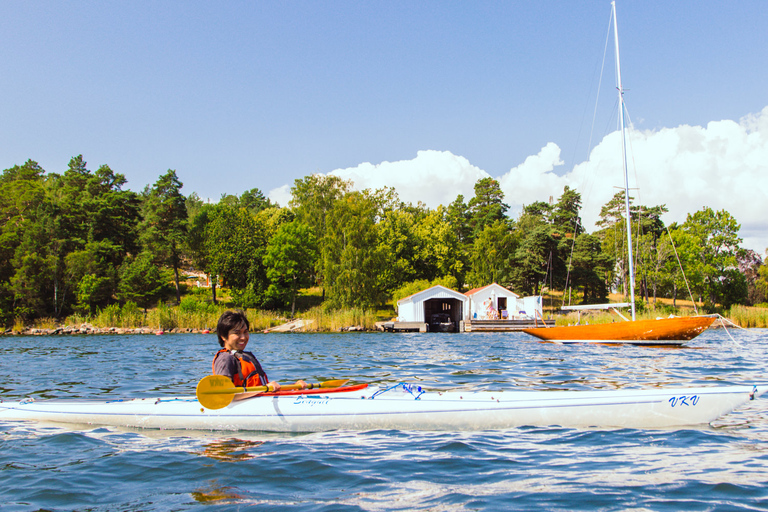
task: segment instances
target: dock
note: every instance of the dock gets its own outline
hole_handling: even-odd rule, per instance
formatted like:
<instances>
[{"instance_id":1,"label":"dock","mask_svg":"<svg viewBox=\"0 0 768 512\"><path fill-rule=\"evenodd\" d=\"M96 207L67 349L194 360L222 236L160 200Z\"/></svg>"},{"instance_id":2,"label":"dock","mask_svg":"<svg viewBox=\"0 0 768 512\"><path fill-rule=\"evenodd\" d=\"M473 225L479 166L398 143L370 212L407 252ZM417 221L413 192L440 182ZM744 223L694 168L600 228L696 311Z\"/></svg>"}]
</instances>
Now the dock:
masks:
<instances>
[{"instance_id":1,"label":"dock","mask_svg":"<svg viewBox=\"0 0 768 512\"><path fill-rule=\"evenodd\" d=\"M529 328L544 327L555 327L555 319L543 321L541 320L536 321L532 320L471 320L461 321L458 332L514 332ZM403 322L391 321L389 322L382 322L376 326L381 330L387 332L429 332L429 324L422 322Z\"/></svg>"},{"instance_id":2,"label":"dock","mask_svg":"<svg viewBox=\"0 0 768 512\"><path fill-rule=\"evenodd\" d=\"M528 328L547 327L555 327L555 319L545 321L529 319L521 320L474 320L467 320L464 324L465 332L510 332L521 331Z\"/></svg>"}]
</instances>

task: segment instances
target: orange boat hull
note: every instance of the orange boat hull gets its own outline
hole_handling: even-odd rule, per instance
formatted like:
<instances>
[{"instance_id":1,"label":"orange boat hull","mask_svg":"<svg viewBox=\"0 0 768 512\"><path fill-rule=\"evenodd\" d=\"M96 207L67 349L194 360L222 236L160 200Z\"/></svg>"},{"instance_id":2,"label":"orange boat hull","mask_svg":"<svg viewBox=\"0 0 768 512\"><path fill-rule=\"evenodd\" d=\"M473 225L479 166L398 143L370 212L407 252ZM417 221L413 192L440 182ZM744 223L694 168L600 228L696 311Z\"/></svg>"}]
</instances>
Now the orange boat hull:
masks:
<instances>
[{"instance_id":1,"label":"orange boat hull","mask_svg":"<svg viewBox=\"0 0 768 512\"><path fill-rule=\"evenodd\" d=\"M524 329L523 331L542 340L561 342L588 342L609 343L613 342L647 344L680 344L679 342L691 340L709 327L714 322L715 317L696 316L694 317L679 317L651 320L643 320L605 324L565 326L561 327Z\"/></svg>"}]
</instances>

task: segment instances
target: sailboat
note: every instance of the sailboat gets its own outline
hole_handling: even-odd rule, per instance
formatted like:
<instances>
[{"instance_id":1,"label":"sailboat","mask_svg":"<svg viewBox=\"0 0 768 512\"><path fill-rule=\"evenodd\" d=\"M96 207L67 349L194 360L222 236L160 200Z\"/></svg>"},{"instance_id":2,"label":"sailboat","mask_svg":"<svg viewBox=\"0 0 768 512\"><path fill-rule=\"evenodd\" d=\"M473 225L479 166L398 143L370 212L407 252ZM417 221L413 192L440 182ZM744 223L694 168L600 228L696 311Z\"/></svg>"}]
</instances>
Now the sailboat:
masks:
<instances>
[{"instance_id":1,"label":"sailboat","mask_svg":"<svg viewBox=\"0 0 768 512\"><path fill-rule=\"evenodd\" d=\"M642 345L680 345L692 339L708 328L715 321L716 315L706 315L687 317L675 317L646 320L637 320L636 316L634 295L635 275L632 259L632 240L631 229L626 229L629 254L629 285L631 303L622 305L631 307L631 320L607 324L579 325L523 329L526 333L543 340L564 343L570 342L583 343L608 343ZM631 226L624 112L624 91L622 86L619 53L619 43L615 1L611 2L615 48L619 119L622 147L622 160L624 176L624 186L625 214L627 221L627 226ZM588 306L574 306L569 309L599 309L616 308L617 304L605 304Z\"/></svg>"}]
</instances>

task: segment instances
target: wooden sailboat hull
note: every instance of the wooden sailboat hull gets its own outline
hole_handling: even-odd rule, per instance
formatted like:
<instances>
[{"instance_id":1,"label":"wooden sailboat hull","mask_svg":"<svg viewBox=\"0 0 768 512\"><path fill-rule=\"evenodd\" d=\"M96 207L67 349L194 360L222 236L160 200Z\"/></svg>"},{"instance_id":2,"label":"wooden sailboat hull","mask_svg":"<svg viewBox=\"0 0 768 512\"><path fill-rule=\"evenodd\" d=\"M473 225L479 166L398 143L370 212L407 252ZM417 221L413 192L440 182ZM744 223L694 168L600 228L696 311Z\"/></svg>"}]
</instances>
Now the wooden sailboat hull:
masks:
<instances>
[{"instance_id":1,"label":"wooden sailboat hull","mask_svg":"<svg viewBox=\"0 0 768 512\"><path fill-rule=\"evenodd\" d=\"M546 328L539 328L525 329L523 331L542 340L564 343L570 342L581 343L611 343L653 345L679 345L694 338L708 328L715 320L715 316L695 316L693 317L680 317L589 325L581 325Z\"/></svg>"}]
</instances>

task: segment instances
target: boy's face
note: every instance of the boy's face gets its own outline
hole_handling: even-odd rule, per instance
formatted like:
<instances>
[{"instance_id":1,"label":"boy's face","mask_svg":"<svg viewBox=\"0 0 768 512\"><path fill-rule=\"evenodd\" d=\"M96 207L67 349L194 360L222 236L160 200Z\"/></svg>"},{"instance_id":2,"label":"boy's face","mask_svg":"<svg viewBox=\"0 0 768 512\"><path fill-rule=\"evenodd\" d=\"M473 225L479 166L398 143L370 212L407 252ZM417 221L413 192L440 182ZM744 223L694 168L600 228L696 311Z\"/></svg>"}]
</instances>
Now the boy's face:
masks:
<instances>
[{"instance_id":1,"label":"boy's face","mask_svg":"<svg viewBox=\"0 0 768 512\"><path fill-rule=\"evenodd\" d=\"M249 331L245 324L239 324L231 330L229 332L226 339L225 338L224 348L228 350L235 350L239 351L244 350L249 340Z\"/></svg>"}]
</instances>

